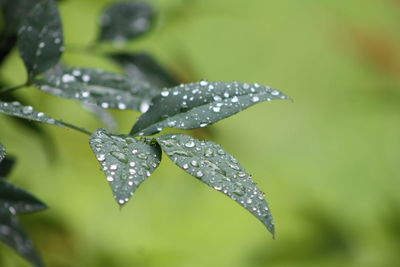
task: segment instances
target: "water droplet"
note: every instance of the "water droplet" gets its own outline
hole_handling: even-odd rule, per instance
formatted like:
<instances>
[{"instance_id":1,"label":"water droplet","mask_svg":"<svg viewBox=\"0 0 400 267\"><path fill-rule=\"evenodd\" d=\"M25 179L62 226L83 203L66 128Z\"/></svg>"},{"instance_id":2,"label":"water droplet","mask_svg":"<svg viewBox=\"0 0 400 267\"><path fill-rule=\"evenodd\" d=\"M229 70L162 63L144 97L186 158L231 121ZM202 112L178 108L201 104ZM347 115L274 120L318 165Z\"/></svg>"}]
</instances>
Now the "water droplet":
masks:
<instances>
[{"instance_id":1,"label":"water droplet","mask_svg":"<svg viewBox=\"0 0 400 267\"><path fill-rule=\"evenodd\" d=\"M237 96L234 96L231 100L232 103L237 103L239 100Z\"/></svg>"},{"instance_id":2,"label":"water droplet","mask_svg":"<svg viewBox=\"0 0 400 267\"><path fill-rule=\"evenodd\" d=\"M167 97L169 95L169 91L165 90L166 91L162 91L161 94L163 97Z\"/></svg>"},{"instance_id":3,"label":"water droplet","mask_svg":"<svg viewBox=\"0 0 400 267\"><path fill-rule=\"evenodd\" d=\"M252 102L258 102L259 101L259 97L257 96L253 96L251 99Z\"/></svg>"},{"instance_id":4,"label":"water droplet","mask_svg":"<svg viewBox=\"0 0 400 267\"><path fill-rule=\"evenodd\" d=\"M103 102L102 104L101 102L101 107L104 108L109 108L109 104L107 102Z\"/></svg>"},{"instance_id":5,"label":"water droplet","mask_svg":"<svg viewBox=\"0 0 400 267\"><path fill-rule=\"evenodd\" d=\"M243 89L248 90L250 87L251 86L247 83L244 83L243 85Z\"/></svg>"},{"instance_id":6,"label":"water droplet","mask_svg":"<svg viewBox=\"0 0 400 267\"><path fill-rule=\"evenodd\" d=\"M147 155L146 155L143 153L139 153L137 157L141 159L146 160L148 158Z\"/></svg>"},{"instance_id":7,"label":"water droplet","mask_svg":"<svg viewBox=\"0 0 400 267\"><path fill-rule=\"evenodd\" d=\"M124 204L125 202L125 200L124 199L120 199L118 202L120 203L118 204Z\"/></svg>"},{"instance_id":8,"label":"water droplet","mask_svg":"<svg viewBox=\"0 0 400 267\"><path fill-rule=\"evenodd\" d=\"M189 148L193 148L195 145L196 144L192 141L190 141L186 143L185 146Z\"/></svg>"},{"instance_id":9,"label":"water droplet","mask_svg":"<svg viewBox=\"0 0 400 267\"><path fill-rule=\"evenodd\" d=\"M117 164L114 164L110 165L110 170L117 170L118 167Z\"/></svg>"},{"instance_id":10,"label":"water droplet","mask_svg":"<svg viewBox=\"0 0 400 267\"><path fill-rule=\"evenodd\" d=\"M198 162L196 160L192 160L191 163L191 164L193 167L197 167L198 166Z\"/></svg>"},{"instance_id":11,"label":"water droplet","mask_svg":"<svg viewBox=\"0 0 400 267\"><path fill-rule=\"evenodd\" d=\"M189 167L190 166L186 163L182 166L184 170L185 169L188 169Z\"/></svg>"},{"instance_id":12,"label":"water droplet","mask_svg":"<svg viewBox=\"0 0 400 267\"><path fill-rule=\"evenodd\" d=\"M212 110L217 113L220 112L221 108L219 107L213 107Z\"/></svg>"},{"instance_id":13,"label":"water droplet","mask_svg":"<svg viewBox=\"0 0 400 267\"><path fill-rule=\"evenodd\" d=\"M203 154L207 157L209 157L213 156L213 150L211 148L207 148L205 151L205 154Z\"/></svg>"},{"instance_id":14,"label":"water droplet","mask_svg":"<svg viewBox=\"0 0 400 267\"><path fill-rule=\"evenodd\" d=\"M72 75L68 74L64 74L62 77L62 81L65 83L72 82L70 81L75 81L75 77Z\"/></svg>"},{"instance_id":15,"label":"water droplet","mask_svg":"<svg viewBox=\"0 0 400 267\"><path fill-rule=\"evenodd\" d=\"M86 74L82 76L82 77L83 82L87 82L86 83L90 81L91 77L88 75Z\"/></svg>"},{"instance_id":16,"label":"water droplet","mask_svg":"<svg viewBox=\"0 0 400 267\"><path fill-rule=\"evenodd\" d=\"M136 163L132 161L132 162L129 163L129 166L134 167L135 167Z\"/></svg>"},{"instance_id":17,"label":"water droplet","mask_svg":"<svg viewBox=\"0 0 400 267\"><path fill-rule=\"evenodd\" d=\"M99 154L97 157L98 161L104 161L105 159L105 155L103 154Z\"/></svg>"},{"instance_id":18,"label":"water droplet","mask_svg":"<svg viewBox=\"0 0 400 267\"><path fill-rule=\"evenodd\" d=\"M219 185L217 185L213 187L214 189L219 191L223 188Z\"/></svg>"},{"instance_id":19,"label":"water droplet","mask_svg":"<svg viewBox=\"0 0 400 267\"><path fill-rule=\"evenodd\" d=\"M107 181L111 182L115 180L114 179L112 176L107 176Z\"/></svg>"},{"instance_id":20,"label":"water droplet","mask_svg":"<svg viewBox=\"0 0 400 267\"><path fill-rule=\"evenodd\" d=\"M274 90L270 93L275 96L279 95L279 91L275 90Z\"/></svg>"},{"instance_id":21,"label":"water droplet","mask_svg":"<svg viewBox=\"0 0 400 267\"><path fill-rule=\"evenodd\" d=\"M23 106L22 113L25 114L31 114L33 111L33 107L31 106L25 106L24 108Z\"/></svg>"},{"instance_id":22,"label":"water droplet","mask_svg":"<svg viewBox=\"0 0 400 267\"><path fill-rule=\"evenodd\" d=\"M207 86L208 85L208 81L206 80L202 80L201 82L200 80L200 85L203 86Z\"/></svg>"},{"instance_id":23,"label":"water droplet","mask_svg":"<svg viewBox=\"0 0 400 267\"><path fill-rule=\"evenodd\" d=\"M118 106L119 109L123 110L127 108L126 104L122 103L119 103Z\"/></svg>"},{"instance_id":24,"label":"water droplet","mask_svg":"<svg viewBox=\"0 0 400 267\"><path fill-rule=\"evenodd\" d=\"M200 178L204 176L202 175L204 175L202 171L198 171L196 174L196 176Z\"/></svg>"},{"instance_id":25,"label":"water droplet","mask_svg":"<svg viewBox=\"0 0 400 267\"><path fill-rule=\"evenodd\" d=\"M217 95L213 97L214 101L221 101L222 99L222 97Z\"/></svg>"}]
</instances>

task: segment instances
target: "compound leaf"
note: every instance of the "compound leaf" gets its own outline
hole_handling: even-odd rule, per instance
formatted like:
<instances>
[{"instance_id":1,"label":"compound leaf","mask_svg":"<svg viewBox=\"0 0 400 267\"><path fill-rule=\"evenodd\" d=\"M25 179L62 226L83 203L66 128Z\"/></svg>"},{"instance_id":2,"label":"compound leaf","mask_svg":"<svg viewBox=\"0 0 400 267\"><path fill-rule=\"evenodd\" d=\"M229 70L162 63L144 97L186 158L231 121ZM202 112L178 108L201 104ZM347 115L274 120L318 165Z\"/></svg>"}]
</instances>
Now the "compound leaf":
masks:
<instances>
[{"instance_id":1,"label":"compound leaf","mask_svg":"<svg viewBox=\"0 0 400 267\"><path fill-rule=\"evenodd\" d=\"M24 106L22 105L18 102L10 102L12 103L4 102L0 101L0 113L6 114L8 115L30 120L49 124L59 126L64 126L62 122L49 117L45 114L42 112L38 112L34 110L32 106Z\"/></svg>"},{"instance_id":2,"label":"compound leaf","mask_svg":"<svg viewBox=\"0 0 400 267\"><path fill-rule=\"evenodd\" d=\"M35 266L39 267L43 266L43 264L33 244L33 243L20 224L18 218L7 210L0 210L0 241L6 244L12 248L18 253Z\"/></svg>"},{"instance_id":3,"label":"compound leaf","mask_svg":"<svg viewBox=\"0 0 400 267\"><path fill-rule=\"evenodd\" d=\"M44 78L36 79L32 82L41 90L50 94L66 98L74 99L85 103L94 104L106 108L113 108L122 110L131 109L144 112L148 109L150 101L154 96L159 94L160 90L152 87L147 83L132 80L129 76L112 73L103 70L86 68L80 68L76 67L70 68L65 68L60 65L58 65L46 72Z\"/></svg>"},{"instance_id":4,"label":"compound leaf","mask_svg":"<svg viewBox=\"0 0 400 267\"><path fill-rule=\"evenodd\" d=\"M262 101L270 101L276 99L287 99L288 97L280 92L267 86L262 86L258 84L252 84L237 82L212 82L202 81L197 83L185 84L163 91L152 100L152 104L147 112L142 115L133 127L131 131L131 135L151 135L156 133L167 127L182 129L192 129L206 126L225 118Z\"/></svg>"},{"instance_id":5,"label":"compound leaf","mask_svg":"<svg viewBox=\"0 0 400 267\"><path fill-rule=\"evenodd\" d=\"M31 11L23 22L18 32L18 46L20 53L28 72L29 81L35 76L44 72L56 64L59 60L64 50L63 41L63 33L62 26L57 5L54 0L41 0Z\"/></svg>"},{"instance_id":6,"label":"compound leaf","mask_svg":"<svg viewBox=\"0 0 400 267\"><path fill-rule=\"evenodd\" d=\"M142 141L130 136L124 135L116 135L111 133L104 129L99 129L90 137L90 144L93 151L102 167L103 172L104 172L111 187L116 200L121 206L129 200L136 190L139 185L157 168L161 160L161 149L157 143L151 143L147 140Z\"/></svg>"},{"instance_id":7,"label":"compound leaf","mask_svg":"<svg viewBox=\"0 0 400 267\"><path fill-rule=\"evenodd\" d=\"M223 193L238 203L250 212L261 221L272 234L274 234L274 224L272 216L267 203L264 198L264 194L258 189L252 178L238 162L234 157L222 149L219 145L212 142L202 141L198 140L186 135L180 134L173 134L171 135L164 135L156 138L162 149L177 165L190 174L209 186Z\"/></svg>"},{"instance_id":8,"label":"compound leaf","mask_svg":"<svg viewBox=\"0 0 400 267\"><path fill-rule=\"evenodd\" d=\"M155 13L154 9L149 3L143 2L120 2L112 5L106 8L100 19L100 26L101 28L99 37L99 41L107 41L120 42L122 43L140 36L148 32L153 24Z\"/></svg>"},{"instance_id":9,"label":"compound leaf","mask_svg":"<svg viewBox=\"0 0 400 267\"><path fill-rule=\"evenodd\" d=\"M147 82L159 88L171 87L175 86L179 84L177 80L162 66L156 61L153 57L146 53L114 53L107 56L121 66L127 74L131 76L133 79Z\"/></svg>"},{"instance_id":10,"label":"compound leaf","mask_svg":"<svg viewBox=\"0 0 400 267\"><path fill-rule=\"evenodd\" d=\"M34 212L46 209L47 207L43 202L38 199L22 189L10 183L3 179L0 179L0 209L5 210L9 210L11 214L22 213L27 213Z\"/></svg>"}]
</instances>

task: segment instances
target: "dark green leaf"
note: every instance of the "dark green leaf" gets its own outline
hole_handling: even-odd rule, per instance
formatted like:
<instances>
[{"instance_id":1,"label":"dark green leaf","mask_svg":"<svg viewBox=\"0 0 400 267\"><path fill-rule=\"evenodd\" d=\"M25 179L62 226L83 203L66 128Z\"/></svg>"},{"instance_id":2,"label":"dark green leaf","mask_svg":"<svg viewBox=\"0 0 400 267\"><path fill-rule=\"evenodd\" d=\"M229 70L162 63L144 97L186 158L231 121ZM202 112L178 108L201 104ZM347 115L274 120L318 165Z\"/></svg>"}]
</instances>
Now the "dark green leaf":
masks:
<instances>
[{"instance_id":1,"label":"dark green leaf","mask_svg":"<svg viewBox=\"0 0 400 267\"><path fill-rule=\"evenodd\" d=\"M150 135L158 132L167 127L181 129L190 129L204 127L208 125L230 116L246 108L263 101L268 101L276 99L287 99L288 97L278 91L267 86L262 86L258 84L252 84L236 82L212 82L202 81L197 83L186 84L164 91L152 100L152 104L148 111L140 117L132 129L131 134L136 135Z\"/></svg>"},{"instance_id":2,"label":"dark green leaf","mask_svg":"<svg viewBox=\"0 0 400 267\"><path fill-rule=\"evenodd\" d=\"M249 211L263 223L272 234L274 234L274 222L263 193L257 187L252 178L238 162L235 158L223 150L219 145L212 142L201 141L186 135L180 134L166 135L158 137L157 140L162 148L166 153L178 166L204 183L223 193L237 202L242 206Z\"/></svg>"},{"instance_id":3,"label":"dark green leaf","mask_svg":"<svg viewBox=\"0 0 400 267\"><path fill-rule=\"evenodd\" d=\"M0 162L3 161L4 157L5 159L6 154L6 150L4 146L0 143Z\"/></svg>"},{"instance_id":4,"label":"dark green leaf","mask_svg":"<svg viewBox=\"0 0 400 267\"><path fill-rule=\"evenodd\" d=\"M86 103L82 103L83 107L98 117L110 130L114 130L117 129L118 126L116 121L114 117L106 110L96 105Z\"/></svg>"},{"instance_id":5,"label":"dark green leaf","mask_svg":"<svg viewBox=\"0 0 400 267\"><path fill-rule=\"evenodd\" d=\"M40 0L4 0L1 4L1 11L3 19L4 24L0 33L0 65L11 51L15 45L17 40L17 33L22 21L32 9Z\"/></svg>"},{"instance_id":6,"label":"dark green leaf","mask_svg":"<svg viewBox=\"0 0 400 267\"><path fill-rule=\"evenodd\" d=\"M136 190L139 185L157 168L161 160L161 151L158 143L150 143L146 141L140 141L131 136L110 134L106 129L100 129L91 136L90 143L92 149L101 165L104 172L111 186L116 201L121 205L125 204L129 200Z\"/></svg>"},{"instance_id":7,"label":"dark green leaf","mask_svg":"<svg viewBox=\"0 0 400 267\"><path fill-rule=\"evenodd\" d=\"M54 0L41 0L39 4L36 5L23 22L18 33L18 47L22 58L28 71L28 75L30 80L35 76L46 71L57 63L61 57L62 53L64 49L63 44L63 32L58 10L57 5Z\"/></svg>"},{"instance_id":8,"label":"dark green leaf","mask_svg":"<svg viewBox=\"0 0 400 267\"><path fill-rule=\"evenodd\" d=\"M154 19L155 12L153 8L149 3L143 2L123 2L119 3L113 4L106 9L102 15L100 21L101 30L98 40L103 41L124 42L142 35L151 29Z\"/></svg>"},{"instance_id":9,"label":"dark green leaf","mask_svg":"<svg viewBox=\"0 0 400 267\"><path fill-rule=\"evenodd\" d=\"M135 80L139 80L147 82L159 88L172 87L178 85L179 83L169 72L156 61L153 57L146 53L116 53L108 55L112 60L121 65L125 72L129 75Z\"/></svg>"},{"instance_id":10,"label":"dark green leaf","mask_svg":"<svg viewBox=\"0 0 400 267\"><path fill-rule=\"evenodd\" d=\"M62 122L49 117L45 114L42 112L38 112L34 110L32 106L24 106L22 105L18 102L11 102L13 103L4 102L0 101L0 113L6 114L12 116L20 117L21 118L39 122L55 125L59 126L63 126Z\"/></svg>"},{"instance_id":11,"label":"dark green leaf","mask_svg":"<svg viewBox=\"0 0 400 267\"><path fill-rule=\"evenodd\" d=\"M34 212L46 209L47 207L46 205L35 197L28 193L22 189L4 180L0 180L0 210L9 210L12 214L21 213L27 213Z\"/></svg>"},{"instance_id":12,"label":"dark green leaf","mask_svg":"<svg viewBox=\"0 0 400 267\"><path fill-rule=\"evenodd\" d=\"M114 108L122 110L129 109L138 110L143 112L148 109L150 101L154 96L159 94L160 90L152 87L147 83L132 80L129 76L112 73L97 69L81 68L70 68L66 69L59 65L46 72L44 79L35 79L34 84L40 89L48 93L61 97L75 99L85 103L95 104L104 108Z\"/></svg>"},{"instance_id":13,"label":"dark green leaf","mask_svg":"<svg viewBox=\"0 0 400 267\"><path fill-rule=\"evenodd\" d=\"M33 243L20 224L17 217L6 210L0 210L0 241L6 244L12 248L27 260L31 262L35 266L39 267L44 266L39 256L34 247Z\"/></svg>"},{"instance_id":14,"label":"dark green leaf","mask_svg":"<svg viewBox=\"0 0 400 267\"><path fill-rule=\"evenodd\" d=\"M2 178L7 177L15 164L16 160L14 157L7 156L4 160L0 161L0 178Z\"/></svg>"}]
</instances>

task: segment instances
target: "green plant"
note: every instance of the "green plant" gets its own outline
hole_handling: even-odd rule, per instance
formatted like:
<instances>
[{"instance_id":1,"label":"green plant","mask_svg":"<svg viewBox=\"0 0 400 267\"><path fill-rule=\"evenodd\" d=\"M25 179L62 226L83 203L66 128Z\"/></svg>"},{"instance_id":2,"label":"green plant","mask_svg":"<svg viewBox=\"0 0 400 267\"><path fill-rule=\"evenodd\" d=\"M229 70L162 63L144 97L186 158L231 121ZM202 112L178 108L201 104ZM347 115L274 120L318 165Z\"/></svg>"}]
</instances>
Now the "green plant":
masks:
<instances>
[{"instance_id":1,"label":"green plant","mask_svg":"<svg viewBox=\"0 0 400 267\"><path fill-rule=\"evenodd\" d=\"M271 213L262 193L253 181L251 177L235 158L218 145L212 142L199 140L184 134L170 134L153 136L161 132L164 128L187 129L203 128L260 102L289 98L282 93L267 86L238 82L211 82L204 80L194 83L180 84L151 57L146 54L139 54L115 52L105 55L126 69L133 65L137 71L122 75L96 69L66 66L59 63L64 50L63 30L57 4L54 0L9 0L2 3L4 18L3 38L7 37L8 42L16 41L22 59L27 71L27 79L24 84L0 90L0 96L9 96L12 91L28 86L32 86L52 95L71 99L81 102L102 119L112 130L114 122L105 109L136 110L143 113L133 126L129 134L118 134L106 129L102 129L92 132L62 120L55 119L27 105L16 102L0 101L0 113L33 121L73 129L90 136L90 145L111 187L115 199L120 206L125 205L143 181L147 179L161 162L162 150L178 166L207 185L223 193L243 206L262 222L270 232L274 235L274 225ZM42 265L29 239L18 224L17 214L42 210L46 207L42 202L4 180L0 180L0 240L12 247L36 266ZM100 32L97 42L112 42L122 46L126 41L134 39L149 31L152 27L155 15L154 9L147 2L121 2L107 8L102 16ZM0 151L1 170L9 170L12 165L9 159L2 160L6 154L5 149L1 144ZM2 171L0 176L6 176L9 171Z\"/></svg>"}]
</instances>

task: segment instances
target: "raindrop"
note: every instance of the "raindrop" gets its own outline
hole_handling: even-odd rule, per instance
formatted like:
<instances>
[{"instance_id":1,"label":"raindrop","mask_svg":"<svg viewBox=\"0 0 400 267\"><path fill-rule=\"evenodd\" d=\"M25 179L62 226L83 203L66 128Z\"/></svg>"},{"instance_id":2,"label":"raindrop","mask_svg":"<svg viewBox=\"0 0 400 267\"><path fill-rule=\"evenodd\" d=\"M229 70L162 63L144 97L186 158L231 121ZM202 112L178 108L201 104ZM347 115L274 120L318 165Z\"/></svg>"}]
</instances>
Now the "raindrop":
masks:
<instances>
[{"instance_id":1,"label":"raindrop","mask_svg":"<svg viewBox=\"0 0 400 267\"><path fill-rule=\"evenodd\" d=\"M189 148L193 148L195 145L196 144L192 141L190 141L186 143L185 146Z\"/></svg>"},{"instance_id":2,"label":"raindrop","mask_svg":"<svg viewBox=\"0 0 400 267\"><path fill-rule=\"evenodd\" d=\"M110 166L110 170L117 170L118 167L117 164L113 164Z\"/></svg>"},{"instance_id":3,"label":"raindrop","mask_svg":"<svg viewBox=\"0 0 400 267\"><path fill-rule=\"evenodd\" d=\"M165 90L166 91L162 91L161 94L163 97L167 97L169 95L169 91Z\"/></svg>"},{"instance_id":4,"label":"raindrop","mask_svg":"<svg viewBox=\"0 0 400 267\"><path fill-rule=\"evenodd\" d=\"M107 176L107 181L111 182L115 180L114 179L112 176Z\"/></svg>"},{"instance_id":5,"label":"raindrop","mask_svg":"<svg viewBox=\"0 0 400 267\"><path fill-rule=\"evenodd\" d=\"M251 99L252 102L258 102L259 101L259 97L257 96L253 96Z\"/></svg>"},{"instance_id":6,"label":"raindrop","mask_svg":"<svg viewBox=\"0 0 400 267\"><path fill-rule=\"evenodd\" d=\"M239 100L237 96L234 96L231 100L232 103L237 103Z\"/></svg>"},{"instance_id":7,"label":"raindrop","mask_svg":"<svg viewBox=\"0 0 400 267\"><path fill-rule=\"evenodd\" d=\"M24 108L23 106L22 113L27 114L31 114L33 111L33 107L31 106L25 106Z\"/></svg>"},{"instance_id":8,"label":"raindrop","mask_svg":"<svg viewBox=\"0 0 400 267\"><path fill-rule=\"evenodd\" d=\"M279 95L279 92L276 90L274 90L270 93L275 96Z\"/></svg>"},{"instance_id":9,"label":"raindrop","mask_svg":"<svg viewBox=\"0 0 400 267\"><path fill-rule=\"evenodd\" d=\"M193 167L197 167L198 166L198 162L196 160L192 160L191 163L191 164Z\"/></svg>"},{"instance_id":10,"label":"raindrop","mask_svg":"<svg viewBox=\"0 0 400 267\"><path fill-rule=\"evenodd\" d=\"M105 155L103 154L99 154L97 157L98 161L104 161L105 159Z\"/></svg>"},{"instance_id":11,"label":"raindrop","mask_svg":"<svg viewBox=\"0 0 400 267\"><path fill-rule=\"evenodd\" d=\"M196 173L196 176L200 178L203 177L204 173L203 175L203 172L199 171Z\"/></svg>"},{"instance_id":12,"label":"raindrop","mask_svg":"<svg viewBox=\"0 0 400 267\"><path fill-rule=\"evenodd\" d=\"M217 113L220 112L221 108L219 107L213 107L212 110Z\"/></svg>"}]
</instances>

